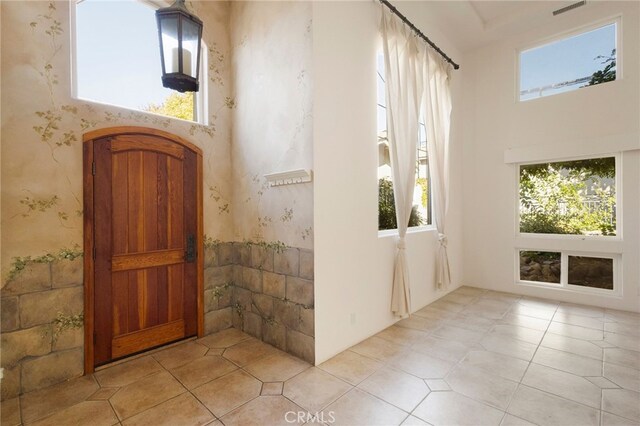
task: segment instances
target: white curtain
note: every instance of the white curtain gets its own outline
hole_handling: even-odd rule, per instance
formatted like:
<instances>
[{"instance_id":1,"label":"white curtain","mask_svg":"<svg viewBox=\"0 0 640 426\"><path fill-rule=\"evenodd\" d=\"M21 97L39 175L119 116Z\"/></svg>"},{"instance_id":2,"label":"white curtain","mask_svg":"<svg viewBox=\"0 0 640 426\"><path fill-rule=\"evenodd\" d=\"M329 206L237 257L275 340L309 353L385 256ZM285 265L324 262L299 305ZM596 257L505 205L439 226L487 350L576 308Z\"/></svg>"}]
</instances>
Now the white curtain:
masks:
<instances>
[{"instance_id":1,"label":"white curtain","mask_svg":"<svg viewBox=\"0 0 640 426\"><path fill-rule=\"evenodd\" d=\"M432 201L435 222L438 232L439 246L436 261L436 288L441 289L446 288L451 283L449 262L447 254L447 242L445 221L448 209L449 181L449 138L451 109L450 78L452 66L448 63L436 52L426 45L423 51L425 72L424 79L424 93L422 109L426 126L427 148L431 183Z\"/></svg>"},{"instance_id":2,"label":"white curtain","mask_svg":"<svg viewBox=\"0 0 640 426\"><path fill-rule=\"evenodd\" d=\"M391 307L392 312L398 316L406 316L410 311L410 296L409 277L405 252L405 237L412 207L415 182L416 154L416 144L418 140L418 121L424 84L422 55L418 44L422 42L399 20L382 5L382 13L381 28L385 62L387 130L393 177L393 183L398 231L397 251L395 260Z\"/></svg>"}]
</instances>

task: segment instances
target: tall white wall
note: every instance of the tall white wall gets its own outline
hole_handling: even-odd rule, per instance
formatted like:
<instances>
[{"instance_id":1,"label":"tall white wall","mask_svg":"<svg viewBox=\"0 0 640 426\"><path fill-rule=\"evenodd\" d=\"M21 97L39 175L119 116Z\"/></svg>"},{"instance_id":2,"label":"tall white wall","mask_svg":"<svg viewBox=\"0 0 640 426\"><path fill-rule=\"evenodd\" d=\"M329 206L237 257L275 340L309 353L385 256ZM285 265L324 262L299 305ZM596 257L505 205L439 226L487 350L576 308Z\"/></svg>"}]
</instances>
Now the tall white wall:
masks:
<instances>
[{"instance_id":1,"label":"tall white wall","mask_svg":"<svg viewBox=\"0 0 640 426\"><path fill-rule=\"evenodd\" d=\"M396 236L379 237L377 228L378 190L377 186L376 83L376 52L380 45L378 27L380 6L371 2L313 2L313 17L314 203L316 363L321 362L397 321L390 312L390 305ZM437 231L408 232L407 245L413 311L444 295L434 289L434 260L437 247ZM460 108L453 111L452 148L452 197L448 219L449 249L454 289L461 279L461 171ZM442 35L423 28L435 42L456 59L461 56ZM462 72L453 72L454 105L461 105ZM420 24L421 16L413 13L409 18ZM426 6L422 13L429 12Z\"/></svg>"},{"instance_id":2,"label":"tall white wall","mask_svg":"<svg viewBox=\"0 0 640 426\"><path fill-rule=\"evenodd\" d=\"M465 58L464 105L464 213L464 284L568 301L638 311L640 192L640 154L637 150L624 152L621 156L622 193L623 241L596 242L584 241L557 241L526 238L516 239L517 166L504 161L505 150L513 148L538 160L619 150L611 141L618 135L626 135L625 140L637 143L640 125L639 2L590 2L586 6L556 17L534 30L506 38L470 53ZM520 103L516 100L517 50L548 38L622 13L622 37L621 42L622 76L614 82ZM622 277L623 293L621 297L607 297L579 294L558 290L527 287L515 284L515 247L519 244L551 249L571 248L583 251L618 251L622 253L623 263Z\"/></svg>"}]
</instances>

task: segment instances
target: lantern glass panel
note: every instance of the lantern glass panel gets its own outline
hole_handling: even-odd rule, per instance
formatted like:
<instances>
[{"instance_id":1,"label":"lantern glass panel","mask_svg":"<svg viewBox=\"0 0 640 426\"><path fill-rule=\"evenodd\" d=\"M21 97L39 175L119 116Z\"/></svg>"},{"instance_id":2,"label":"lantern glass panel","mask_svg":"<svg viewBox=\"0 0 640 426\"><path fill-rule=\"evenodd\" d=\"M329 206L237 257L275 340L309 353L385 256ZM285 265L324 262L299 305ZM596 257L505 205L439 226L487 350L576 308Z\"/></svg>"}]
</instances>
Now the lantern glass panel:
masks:
<instances>
[{"instance_id":1,"label":"lantern glass panel","mask_svg":"<svg viewBox=\"0 0 640 426\"><path fill-rule=\"evenodd\" d=\"M161 28L163 52L164 59L165 71L167 74L179 72L178 65L178 17L163 17L160 22Z\"/></svg>"},{"instance_id":2,"label":"lantern glass panel","mask_svg":"<svg viewBox=\"0 0 640 426\"><path fill-rule=\"evenodd\" d=\"M196 78L197 76L198 43L200 34L200 26L194 22L182 16L182 33L183 63L183 73Z\"/></svg>"}]
</instances>

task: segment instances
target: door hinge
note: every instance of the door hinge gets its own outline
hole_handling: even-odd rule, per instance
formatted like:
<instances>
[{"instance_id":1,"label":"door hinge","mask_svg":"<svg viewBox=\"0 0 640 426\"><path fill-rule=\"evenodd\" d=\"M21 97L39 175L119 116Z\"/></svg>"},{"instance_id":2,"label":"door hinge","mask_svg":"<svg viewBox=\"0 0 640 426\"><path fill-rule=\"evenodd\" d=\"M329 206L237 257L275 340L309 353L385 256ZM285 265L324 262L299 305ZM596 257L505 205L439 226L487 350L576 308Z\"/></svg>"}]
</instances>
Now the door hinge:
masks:
<instances>
[{"instance_id":1,"label":"door hinge","mask_svg":"<svg viewBox=\"0 0 640 426\"><path fill-rule=\"evenodd\" d=\"M93 162L92 163L92 175L94 175L95 177L96 173L96 165L95 161Z\"/></svg>"}]
</instances>

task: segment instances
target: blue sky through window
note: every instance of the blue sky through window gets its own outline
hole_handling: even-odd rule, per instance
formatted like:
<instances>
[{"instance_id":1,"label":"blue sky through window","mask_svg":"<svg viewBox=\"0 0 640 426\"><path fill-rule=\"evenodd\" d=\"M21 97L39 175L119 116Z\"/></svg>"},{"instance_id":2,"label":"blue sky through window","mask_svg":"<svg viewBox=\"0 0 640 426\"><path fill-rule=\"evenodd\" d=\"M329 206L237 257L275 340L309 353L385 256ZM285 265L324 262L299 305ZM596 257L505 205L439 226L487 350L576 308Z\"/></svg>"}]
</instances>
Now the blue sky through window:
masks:
<instances>
[{"instance_id":1,"label":"blue sky through window","mask_svg":"<svg viewBox=\"0 0 640 426\"><path fill-rule=\"evenodd\" d=\"M77 79L78 97L138 110L152 103L159 104L171 94L175 92L162 86L158 33L155 17L155 9L143 3L131 0L85 0L76 5Z\"/></svg>"},{"instance_id":2,"label":"blue sky through window","mask_svg":"<svg viewBox=\"0 0 640 426\"><path fill-rule=\"evenodd\" d=\"M573 90L585 85L589 81L556 88L547 88L541 92L533 89L542 88L591 76L594 72L604 68L603 59L595 59L599 56L610 56L613 49L616 49L616 24L612 23L596 29L521 52L520 57L520 100L530 99ZM522 94L522 91L532 91L531 93Z\"/></svg>"}]
</instances>

